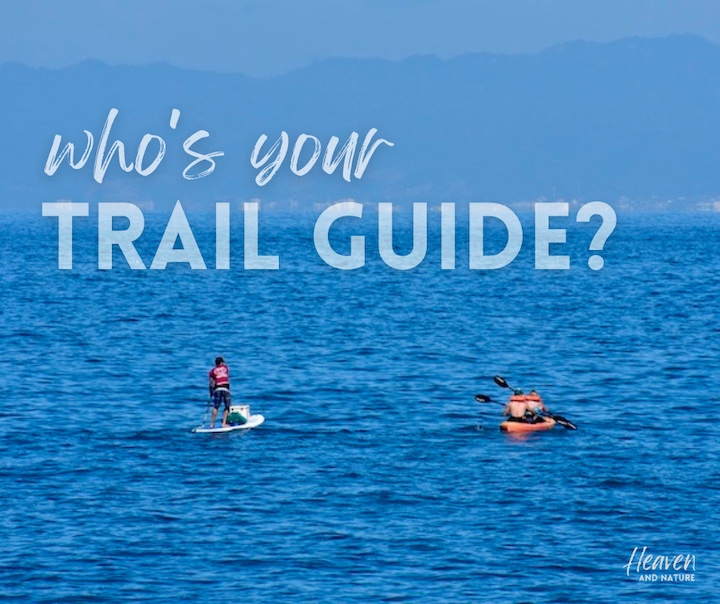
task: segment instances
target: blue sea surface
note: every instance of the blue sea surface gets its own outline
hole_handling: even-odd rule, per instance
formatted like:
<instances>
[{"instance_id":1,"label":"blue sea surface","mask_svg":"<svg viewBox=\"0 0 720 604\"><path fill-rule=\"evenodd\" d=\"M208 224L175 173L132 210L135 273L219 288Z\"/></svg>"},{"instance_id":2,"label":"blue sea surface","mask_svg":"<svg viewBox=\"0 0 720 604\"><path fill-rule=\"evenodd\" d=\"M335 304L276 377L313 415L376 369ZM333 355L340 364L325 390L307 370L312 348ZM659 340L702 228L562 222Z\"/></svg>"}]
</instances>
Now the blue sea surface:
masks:
<instances>
[{"instance_id":1,"label":"blue sea surface","mask_svg":"<svg viewBox=\"0 0 720 604\"><path fill-rule=\"evenodd\" d=\"M131 270L116 250L113 270L98 270L96 218L76 219L73 270L57 269L57 220L36 213L0 218L0 602L312 602L353 603L575 602L612 603L718 601L720 586L719 522L720 480L717 391L720 374L720 214L622 214L603 252L605 269L588 269L589 244L598 224L568 227L568 243L551 249L571 255L571 270L534 270L532 215L522 217L527 232L520 256L504 269L480 271L467 268L467 229L459 223L457 269L440 270L438 214L431 214L428 257L409 272L390 269L378 257L374 215L340 221L331 235L339 251L348 254L350 234L366 235L367 266L345 272L325 265L313 247L313 214L261 215L261 253L280 255L280 271L249 271L242 267L242 215L234 214L231 270L214 270L213 219L188 215L209 268L203 272L172 264L165 270ZM516 439L499 431L501 407L473 402L476 392L504 401L508 395L491 381L495 373L524 388L538 388L549 407L580 426ZM204 435L191 433L206 411L207 373L218 353L230 364L234 398L267 417L265 424L246 433ZM626 567L635 547L657 556L693 555L693 582L639 581L645 573ZM150 213L137 249L149 267L168 215ZM412 240L408 223L398 218L396 250L407 254ZM488 227L487 246L502 249L503 230Z\"/></svg>"}]
</instances>

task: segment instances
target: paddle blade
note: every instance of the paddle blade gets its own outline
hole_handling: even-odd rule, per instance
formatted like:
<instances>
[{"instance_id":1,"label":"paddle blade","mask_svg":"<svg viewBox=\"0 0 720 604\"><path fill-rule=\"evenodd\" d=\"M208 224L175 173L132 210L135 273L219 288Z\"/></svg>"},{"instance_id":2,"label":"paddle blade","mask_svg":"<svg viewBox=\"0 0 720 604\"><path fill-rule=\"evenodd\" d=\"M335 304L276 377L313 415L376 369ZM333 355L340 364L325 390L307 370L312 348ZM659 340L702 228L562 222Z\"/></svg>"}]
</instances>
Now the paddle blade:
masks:
<instances>
[{"instance_id":1,"label":"paddle blade","mask_svg":"<svg viewBox=\"0 0 720 604\"><path fill-rule=\"evenodd\" d=\"M510 387L504 378L496 375L493 379L495 383L499 386L503 388L510 388Z\"/></svg>"},{"instance_id":2,"label":"paddle blade","mask_svg":"<svg viewBox=\"0 0 720 604\"><path fill-rule=\"evenodd\" d=\"M555 415L550 416L560 425L567 429L572 430L577 430L577 426L570 421L565 418L561 416Z\"/></svg>"},{"instance_id":3,"label":"paddle blade","mask_svg":"<svg viewBox=\"0 0 720 604\"><path fill-rule=\"evenodd\" d=\"M491 398L489 396L482 394L476 394L474 398L475 401L479 403L484 403L493 402Z\"/></svg>"}]
</instances>

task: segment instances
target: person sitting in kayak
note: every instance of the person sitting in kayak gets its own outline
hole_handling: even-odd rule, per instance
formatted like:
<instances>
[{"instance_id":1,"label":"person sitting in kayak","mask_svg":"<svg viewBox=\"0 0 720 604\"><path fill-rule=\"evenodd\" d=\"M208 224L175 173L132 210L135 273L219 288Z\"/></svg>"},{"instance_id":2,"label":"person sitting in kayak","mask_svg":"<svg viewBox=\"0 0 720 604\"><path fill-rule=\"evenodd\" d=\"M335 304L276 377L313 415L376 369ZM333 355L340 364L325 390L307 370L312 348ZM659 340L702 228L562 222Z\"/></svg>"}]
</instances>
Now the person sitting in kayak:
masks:
<instances>
[{"instance_id":1,"label":"person sitting in kayak","mask_svg":"<svg viewBox=\"0 0 720 604\"><path fill-rule=\"evenodd\" d=\"M503 413L505 415L509 415L508 421L526 423L538 423L546 421L535 410L537 405L537 409L546 409L540 398L538 406L539 394L533 390L528 396L524 395L523 391L518 389L514 393L507 404Z\"/></svg>"},{"instance_id":2,"label":"person sitting in kayak","mask_svg":"<svg viewBox=\"0 0 720 604\"><path fill-rule=\"evenodd\" d=\"M507 415L510 416L508 421L524 422L527 410L525 398L522 390L515 390L504 410L503 415Z\"/></svg>"},{"instance_id":3,"label":"person sitting in kayak","mask_svg":"<svg viewBox=\"0 0 720 604\"><path fill-rule=\"evenodd\" d=\"M224 404L224 410L222 418L222 427L226 427L231 400L229 374L229 368L225 363L223 358L219 356L215 360L215 366L209 373L209 386L210 394L213 404L213 408L210 427L213 428L215 423L216 417L221 403Z\"/></svg>"},{"instance_id":4,"label":"person sitting in kayak","mask_svg":"<svg viewBox=\"0 0 720 604\"><path fill-rule=\"evenodd\" d=\"M531 414L538 416L549 413L548 409L544 404L541 397L537 391L534 389L525 397L527 409Z\"/></svg>"}]
</instances>

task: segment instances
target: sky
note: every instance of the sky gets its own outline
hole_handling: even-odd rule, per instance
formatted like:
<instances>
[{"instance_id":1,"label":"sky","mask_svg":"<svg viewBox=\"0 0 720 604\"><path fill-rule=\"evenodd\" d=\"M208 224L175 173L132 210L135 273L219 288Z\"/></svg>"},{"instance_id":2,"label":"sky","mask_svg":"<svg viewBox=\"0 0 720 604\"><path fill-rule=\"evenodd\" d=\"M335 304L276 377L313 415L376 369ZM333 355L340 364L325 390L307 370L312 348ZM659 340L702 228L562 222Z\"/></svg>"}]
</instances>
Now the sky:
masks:
<instances>
[{"instance_id":1,"label":"sky","mask_svg":"<svg viewBox=\"0 0 720 604\"><path fill-rule=\"evenodd\" d=\"M330 57L371 57L398 59L417 54L433 54L446 58L470 52L530 53L573 40L609 41L630 36L652 37L690 33L720 44L720 3L716 0L370 0L358 1L332 0L76 0L54 1L29 0L5 4L0 22L0 63L13 61L34 67L63 67L90 59L115 64L141 64L167 62L180 67L204 70L239 72L255 76L273 76Z\"/></svg>"}]
</instances>

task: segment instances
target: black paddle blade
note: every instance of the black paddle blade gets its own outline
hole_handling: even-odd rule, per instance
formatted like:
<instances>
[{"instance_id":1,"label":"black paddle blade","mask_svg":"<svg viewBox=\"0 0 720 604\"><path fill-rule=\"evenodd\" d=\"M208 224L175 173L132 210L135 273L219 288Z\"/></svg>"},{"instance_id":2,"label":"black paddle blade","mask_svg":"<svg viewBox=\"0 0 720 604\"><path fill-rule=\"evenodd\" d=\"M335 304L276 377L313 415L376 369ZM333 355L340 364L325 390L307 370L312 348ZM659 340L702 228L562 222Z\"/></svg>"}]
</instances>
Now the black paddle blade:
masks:
<instances>
[{"instance_id":1,"label":"black paddle blade","mask_svg":"<svg viewBox=\"0 0 720 604\"><path fill-rule=\"evenodd\" d=\"M493 379L495 383L499 386L503 388L510 388L510 387L504 378L496 375Z\"/></svg>"},{"instance_id":2,"label":"black paddle blade","mask_svg":"<svg viewBox=\"0 0 720 604\"><path fill-rule=\"evenodd\" d=\"M570 421L565 418L561 416L555 415L550 416L560 425L567 429L572 430L577 430L577 426Z\"/></svg>"},{"instance_id":3,"label":"black paddle blade","mask_svg":"<svg viewBox=\"0 0 720 604\"><path fill-rule=\"evenodd\" d=\"M475 402L482 403L493 402L491 398L489 396L482 394L476 394L474 398Z\"/></svg>"}]
</instances>

